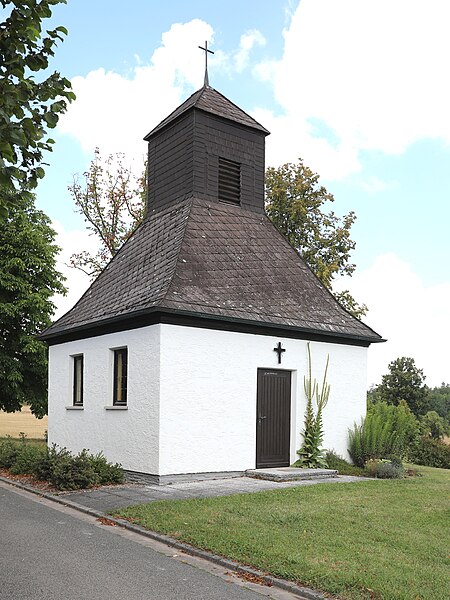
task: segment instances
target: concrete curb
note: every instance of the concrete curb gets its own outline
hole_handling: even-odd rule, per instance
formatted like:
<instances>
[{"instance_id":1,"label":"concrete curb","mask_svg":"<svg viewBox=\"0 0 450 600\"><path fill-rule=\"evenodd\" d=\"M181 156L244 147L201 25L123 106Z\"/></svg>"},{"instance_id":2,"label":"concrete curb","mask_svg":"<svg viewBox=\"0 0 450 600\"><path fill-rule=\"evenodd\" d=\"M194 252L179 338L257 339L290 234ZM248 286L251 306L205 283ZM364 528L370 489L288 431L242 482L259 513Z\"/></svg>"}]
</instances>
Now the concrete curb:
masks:
<instances>
[{"instance_id":1,"label":"concrete curb","mask_svg":"<svg viewBox=\"0 0 450 600\"><path fill-rule=\"evenodd\" d=\"M58 496L13 480L0 476L0 481L46 499L52 501L97 518L104 518L120 526L140 535L147 537L177 549L186 553L206 560L231 571L246 574L257 577L269 585L297 595L301 598L309 600L326 600L332 598L315 590L278 578L212 553L195 547L165 535L149 530L125 520L116 518L97 510L89 508L69 500L65 500L63 496Z\"/></svg>"}]
</instances>

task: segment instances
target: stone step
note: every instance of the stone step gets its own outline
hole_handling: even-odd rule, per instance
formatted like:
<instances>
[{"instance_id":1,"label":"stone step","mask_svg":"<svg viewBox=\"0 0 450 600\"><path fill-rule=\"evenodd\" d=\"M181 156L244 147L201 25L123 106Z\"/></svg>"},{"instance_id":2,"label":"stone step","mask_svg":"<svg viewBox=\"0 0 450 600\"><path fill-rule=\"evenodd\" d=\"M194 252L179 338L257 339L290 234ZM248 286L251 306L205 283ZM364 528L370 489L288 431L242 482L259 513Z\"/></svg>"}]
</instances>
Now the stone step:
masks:
<instances>
[{"instance_id":1,"label":"stone step","mask_svg":"<svg viewBox=\"0 0 450 600\"><path fill-rule=\"evenodd\" d=\"M336 477L338 473L338 470L326 469L312 469L289 467L279 467L277 468L269 468L251 469L245 471L245 476L253 478L282 482L283 481L322 479Z\"/></svg>"}]
</instances>

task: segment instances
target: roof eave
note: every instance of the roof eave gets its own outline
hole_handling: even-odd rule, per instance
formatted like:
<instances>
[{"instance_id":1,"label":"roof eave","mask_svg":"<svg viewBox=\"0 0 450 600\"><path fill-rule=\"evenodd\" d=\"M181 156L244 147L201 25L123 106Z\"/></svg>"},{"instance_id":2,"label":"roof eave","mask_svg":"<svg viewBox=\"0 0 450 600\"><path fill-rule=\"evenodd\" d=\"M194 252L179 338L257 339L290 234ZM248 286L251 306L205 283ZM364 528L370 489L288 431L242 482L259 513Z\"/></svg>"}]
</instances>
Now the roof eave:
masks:
<instances>
[{"instance_id":1,"label":"roof eave","mask_svg":"<svg viewBox=\"0 0 450 600\"><path fill-rule=\"evenodd\" d=\"M379 343L387 341L380 336L367 336L355 334L327 331L312 328L286 325L217 315L156 307L95 321L53 332L46 330L39 335L39 339L52 345L129 329L134 329L158 323L173 324L210 329L236 331L292 338L322 341L353 345L368 346L372 343Z\"/></svg>"}]
</instances>

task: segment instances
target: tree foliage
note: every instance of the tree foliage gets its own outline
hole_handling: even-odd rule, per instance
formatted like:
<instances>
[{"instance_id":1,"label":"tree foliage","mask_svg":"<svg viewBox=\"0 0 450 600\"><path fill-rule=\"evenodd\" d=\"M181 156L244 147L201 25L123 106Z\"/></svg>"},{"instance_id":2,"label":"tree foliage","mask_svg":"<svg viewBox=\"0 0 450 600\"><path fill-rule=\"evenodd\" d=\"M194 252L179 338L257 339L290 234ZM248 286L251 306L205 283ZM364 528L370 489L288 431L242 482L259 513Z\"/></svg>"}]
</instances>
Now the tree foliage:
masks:
<instances>
[{"instance_id":1,"label":"tree foliage","mask_svg":"<svg viewBox=\"0 0 450 600\"><path fill-rule=\"evenodd\" d=\"M68 31L62 26L43 32L42 21L52 16L51 6L67 0L0 0L3 9L7 9L7 16L0 26L0 186L9 193L0 197L0 206L4 217L6 213L6 200L12 201L18 198L16 190L31 190L44 175L42 164L43 152L51 150L54 141L46 136L46 128L55 128L60 114L66 110L67 104L75 98L69 81L56 72L40 80L36 80L36 74L45 72L49 65L49 59L53 56L56 45Z\"/></svg>"},{"instance_id":2,"label":"tree foliage","mask_svg":"<svg viewBox=\"0 0 450 600\"><path fill-rule=\"evenodd\" d=\"M70 262L72 266L81 270L93 278L99 274L128 238L142 220L145 211L146 193L146 179L145 166L140 177L135 177L129 168L124 167L124 154L109 155L104 161L101 156L99 149L95 149L95 156L83 178L75 176L74 182L69 189L78 211L83 215L88 228L98 239L100 243L99 250L94 255L85 250L71 256Z\"/></svg>"},{"instance_id":3,"label":"tree foliage","mask_svg":"<svg viewBox=\"0 0 450 600\"><path fill-rule=\"evenodd\" d=\"M444 383L444 381L441 385L433 388L429 388L427 394L427 400L430 411L435 411L442 417L448 421L450 421L450 384Z\"/></svg>"},{"instance_id":4,"label":"tree foliage","mask_svg":"<svg viewBox=\"0 0 450 600\"><path fill-rule=\"evenodd\" d=\"M422 435L431 437L435 439L442 439L448 432L448 425L443 417L442 417L435 411L433 410L428 412L421 416L419 422Z\"/></svg>"},{"instance_id":5,"label":"tree foliage","mask_svg":"<svg viewBox=\"0 0 450 600\"><path fill-rule=\"evenodd\" d=\"M54 244L55 232L51 229L49 220L44 213L35 209L33 200L19 195L10 204L9 210L0 230L0 409L10 412L18 411L25 404L30 405L32 412L40 418L47 412L47 368L46 345L35 336L50 324L54 306L50 299L54 293L64 293L63 278L56 270L55 263L58 247Z\"/></svg>"},{"instance_id":6,"label":"tree foliage","mask_svg":"<svg viewBox=\"0 0 450 600\"><path fill-rule=\"evenodd\" d=\"M277 168L268 168L266 172L266 212L279 231L283 233L291 244L302 256L313 271L327 288L331 290L334 279L341 275L352 275L356 266L350 262L350 255L356 244L350 237L350 230L357 216L352 211L340 218L332 211L326 213L324 204L334 202L334 197L319 182L319 176L310 169L299 159L297 164L287 163ZM347 290L334 295L347 310L358 318L367 312L367 307L357 303Z\"/></svg>"},{"instance_id":7,"label":"tree foliage","mask_svg":"<svg viewBox=\"0 0 450 600\"><path fill-rule=\"evenodd\" d=\"M381 384L377 387L377 391L381 399L389 404L398 405L403 399L412 412L417 417L426 413L428 409L427 388L424 383L425 379L422 369L417 367L413 358L407 357L401 357L391 362L388 367L389 373L383 375Z\"/></svg>"}]
</instances>

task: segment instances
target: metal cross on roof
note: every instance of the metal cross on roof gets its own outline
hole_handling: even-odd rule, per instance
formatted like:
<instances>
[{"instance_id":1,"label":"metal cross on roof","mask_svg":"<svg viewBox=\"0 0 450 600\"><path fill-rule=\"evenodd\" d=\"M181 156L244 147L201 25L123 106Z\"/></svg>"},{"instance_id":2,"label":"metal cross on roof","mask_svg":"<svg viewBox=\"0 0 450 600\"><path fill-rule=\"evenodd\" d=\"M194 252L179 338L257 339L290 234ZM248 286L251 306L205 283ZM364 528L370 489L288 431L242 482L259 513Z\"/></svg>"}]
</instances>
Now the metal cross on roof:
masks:
<instances>
[{"instance_id":1,"label":"metal cross on roof","mask_svg":"<svg viewBox=\"0 0 450 600\"><path fill-rule=\"evenodd\" d=\"M209 87L208 68L208 53L214 54L214 52L208 49L208 43L209 42L205 41L205 47L199 46L197 47L199 48L205 52L205 70L204 83L204 87Z\"/></svg>"}]
</instances>

